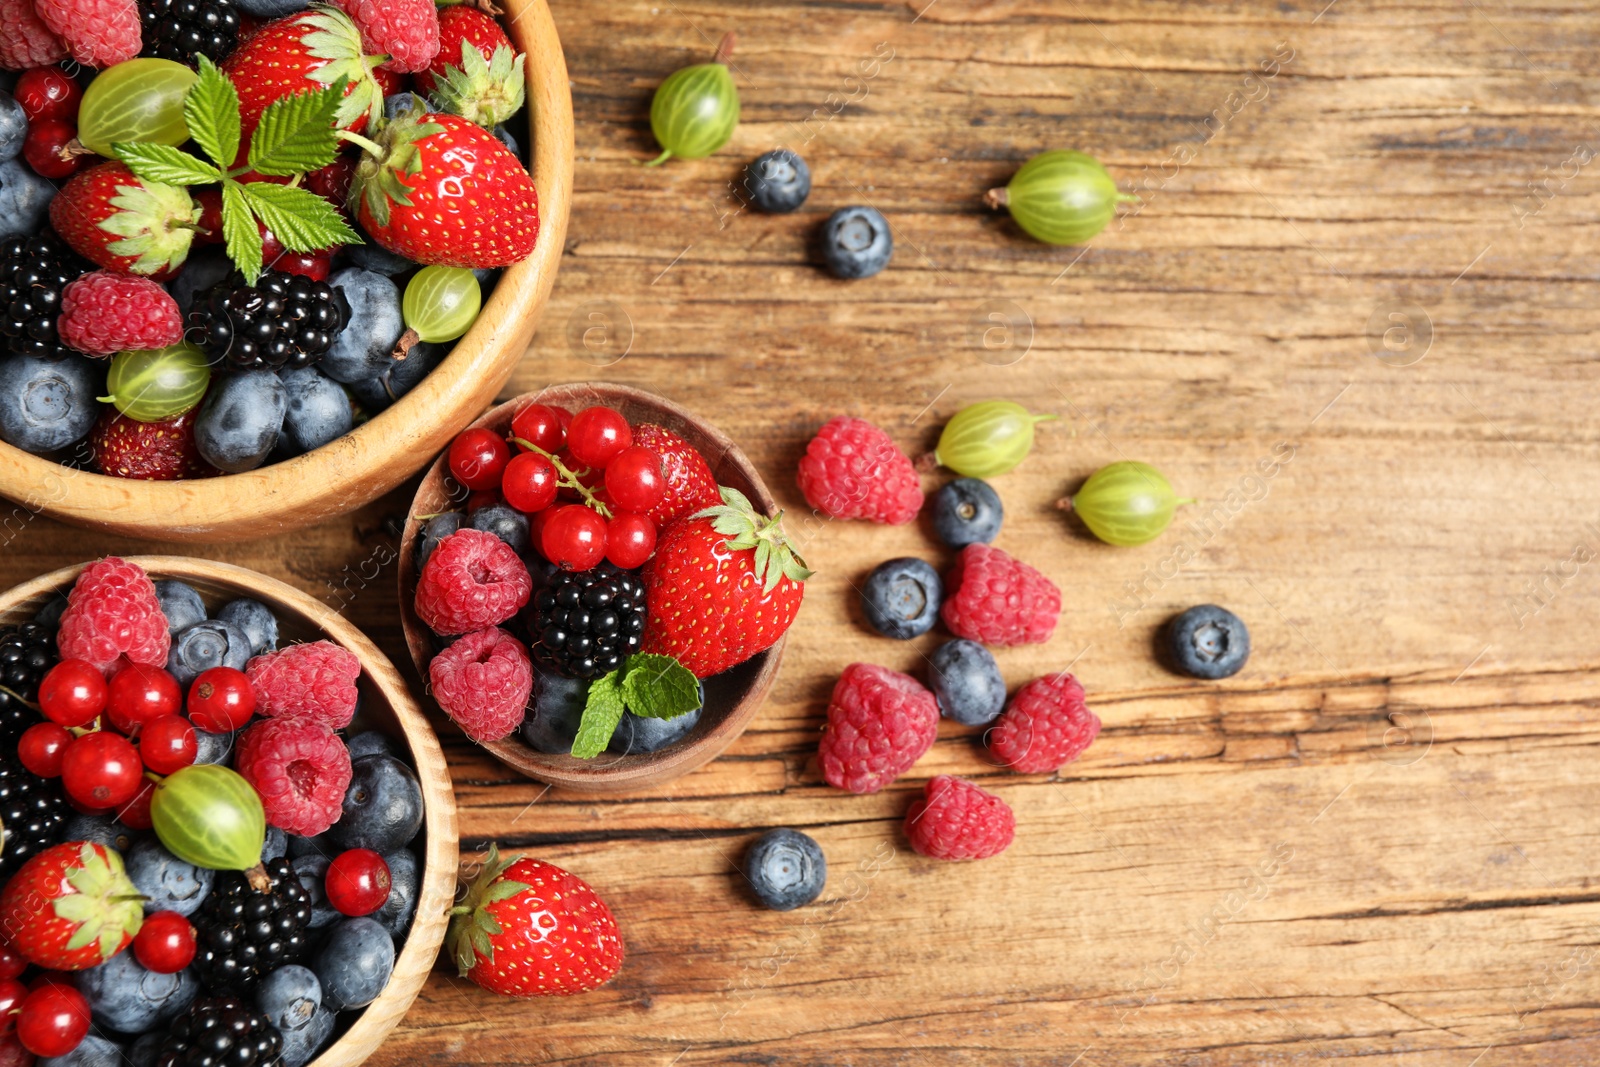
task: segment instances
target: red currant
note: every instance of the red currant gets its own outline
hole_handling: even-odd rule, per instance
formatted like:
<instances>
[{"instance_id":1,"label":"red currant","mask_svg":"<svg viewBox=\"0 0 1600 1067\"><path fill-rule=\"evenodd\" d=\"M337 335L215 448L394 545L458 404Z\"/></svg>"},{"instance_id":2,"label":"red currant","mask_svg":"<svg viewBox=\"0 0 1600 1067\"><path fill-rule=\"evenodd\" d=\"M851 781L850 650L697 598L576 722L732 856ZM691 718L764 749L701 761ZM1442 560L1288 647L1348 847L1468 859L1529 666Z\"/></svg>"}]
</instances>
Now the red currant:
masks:
<instances>
[{"instance_id":1,"label":"red currant","mask_svg":"<svg viewBox=\"0 0 1600 1067\"><path fill-rule=\"evenodd\" d=\"M146 768L160 775L166 775L193 764L198 750L198 740L195 730L188 720L176 714L158 717L145 724L138 742L139 754Z\"/></svg>"},{"instance_id":2,"label":"red currant","mask_svg":"<svg viewBox=\"0 0 1600 1067\"><path fill-rule=\"evenodd\" d=\"M153 826L151 807L154 796L154 783L146 780L132 799L116 810L116 820L124 826L134 830L150 830Z\"/></svg>"},{"instance_id":3,"label":"red currant","mask_svg":"<svg viewBox=\"0 0 1600 1067\"><path fill-rule=\"evenodd\" d=\"M245 725L254 713L256 706L255 692L246 674L238 669L223 666L208 669L196 677L189 690L186 706L192 723L198 728L215 733L229 733Z\"/></svg>"},{"instance_id":4,"label":"red currant","mask_svg":"<svg viewBox=\"0 0 1600 1067\"><path fill-rule=\"evenodd\" d=\"M511 455L507 442L486 427L464 430L451 444L448 454L448 464L451 472L458 482L472 490L496 489Z\"/></svg>"},{"instance_id":5,"label":"red currant","mask_svg":"<svg viewBox=\"0 0 1600 1067\"><path fill-rule=\"evenodd\" d=\"M0 978L11 979L20 977L27 969L30 964L26 958L7 942L0 941Z\"/></svg>"},{"instance_id":6,"label":"red currant","mask_svg":"<svg viewBox=\"0 0 1600 1067\"><path fill-rule=\"evenodd\" d=\"M560 416L566 413L549 406L537 403L528 405L519 411L512 420L511 427L513 436L528 442L549 453L556 453L565 443L565 425Z\"/></svg>"},{"instance_id":7,"label":"red currant","mask_svg":"<svg viewBox=\"0 0 1600 1067\"><path fill-rule=\"evenodd\" d=\"M657 538L656 526L648 516L629 512L625 512L615 516L608 524L606 539L606 557L618 567L627 570L642 566L654 552Z\"/></svg>"},{"instance_id":8,"label":"red currant","mask_svg":"<svg viewBox=\"0 0 1600 1067\"><path fill-rule=\"evenodd\" d=\"M613 409L595 406L583 410L574 415L568 435L568 448L580 465L602 470L619 453L632 445L632 431L624 417Z\"/></svg>"},{"instance_id":9,"label":"red currant","mask_svg":"<svg viewBox=\"0 0 1600 1067\"><path fill-rule=\"evenodd\" d=\"M605 487L618 507L629 512L646 512L660 502L666 491L660 456L652 450L641 446L632 446L618 453L607 466L605 472Z\"/></svg>"},{"instance_id":10,"label":"red currant","mask_svg":"<svg viewBox=\"0 0 1600 1067\"><path fill-rule=\"evenodd\" d=\"M150 720L177 713L183 702L182 690L175 678L162 668L130 663L114 674L109 684L106 711L112 723L119 730L130 733Z\"/></svg>"},{"instance_id":11,"label":"red currant","mask_svg":"<svg viewBox=\"0 0 1600 1067\"><path fill-rule=\"evenodd\" d=\"M554 501L559 485L559 476L548 459L539 453L523 452L513 457L506 467L502 482L502 492L508 505L529 515L544 510Z\"/></svg>"},{"instance_id":12,"label":"red currant","mask_svg":"<svg viewBox=\"0 0 1600 1067\"><path fill-rule=\"evenodd\" d=\"M221 194L219 189L211 188L197 191L192 194L194 200L201 205L202 211L195 234L194 240L203 244L222 244L225 240L221 223L222 207Z\"/></svg>"},{"instance_id":13,"label":"red currant","mask_svg":"<svg viewBox=\"0 0 1600 1067\"><path fill-rule=\"evenodd\" d=\"M143 767L134 745L122 736L108 731L98 731L80 736L67 748L62 767L62 783L69 797L85 805L103 809L117 807L133 799L143 781Z\"/></svg>"},{"instance_id":14,"label":"red currant","mask_svg":"<svg viewBox=\"0 0 1600 1067\"><path fill-rule=\"evenodd\" d=\"M90 1026L90 1011L87 1001L79 991L54 977L36 983L22 1001L17 1023L17 1035L25 1048L39 1057L63 1056L75 1049L87 1034Z\"/></svg>"},{"instance_id":15,"label":"red currant","mask_svg":"<svg viewBox=\"0 0 1600 1067\"><path fill-rule=\"evenodd\" d=\"M12 93L31 123L44 119L75 122L83 93L77 82L56 67L42 67L29 70L20 76Z\"/></svg>"},{"instance_id":16,"label":"red currant","mask_svg":"<svg viewBox=\"0 0 1600 1067\"><path fill-rule=\"evenodd\" d=\"M61 150L77 137L75 128L64 121L46 119L32 123L24 140L23 154L28 165L40 176L53 179L65 178L77 172L91 156L62 154Z\"/></svg>"},{"instance_id":17,"label":"red currant","mask_svg":"<svg viewBox=\"0 0 1600 1067\"><path fill-rule=\"evenodd\" d=\"M99 669L83 660L68 659L59 663L44 676L39 686L38 699L43 714L53 722L68 728L82 726L94 720L106 707L108 692L105 680Z\"/></svg>"},{"instance_id":18,"label":"red currant","mask_svg":"<svg viewBox=\"0 0 1600 1067\"><path fill-rule=\"evenodd\" d=\"M350 916L363 916L377 910L388 900L391 887L391 873L384 859L375 851L359 848L345 851L332 860L325 875L325 886L328 902L341 913Z\"/></svg>"},{"instance_id":19,"label":"red currant","mask_svg":"<svg viewBox=\"0 0 1600 1067\"><path fill-rule=\"evenodd\" d=\"M332 247L309 252L297 252L289 250L269 231L263 229L263 261L266 268L304 276L314 281L325 281L331 271L332 257L337 248Z\"/></svg>"},{"instance_id":20,"label":"red currant","mask_svg":"<svg viewBox=\"0 0 1600 1067\"><path fill-rule=\"evenodd\" d=\"M43 721L30 726L21 736L18 742L18 758L30 772L42 778L54 778L60 775L66 749L73 740L73 735L65 728L53 722Z\"/></svg>"},{"instance_id":21,"label":"red currant","mask_svg":"<svg viewBox=\"0 0 1600 1067\"><path fill-rule=\"evenodd\" d=\"M549 512L549 517L542 525L540 535L540 549L550 562L568 571L584 571L592 568L604 558L606 549L606 522L598 513L583 505L565 505Z\"/></svg>"},{"instance_id":22,"label":"red currant","mask_svg":"<svg viewBox=\"0 0 1600 1067\"><path fill-rule=\"evenodd\" d=\"M183 970L195 958L197 947L195 930L186 917L174 911L159 911L145 917L139 932L133 939L131 947L136 959L149 971L162 974L171 974Z\"/></svg>"},{"instance_id":23,"label":"red currant","mask_svg":"<svg viewBox=\"0 0 1600 1067\"><path fill-rule=\"evenodd\" d=\"M14 1031L21 1002L25 999L28 993L28 988L14 977L0 979L0 1037L11 1035Z\"/></svg>"}]
</instances>

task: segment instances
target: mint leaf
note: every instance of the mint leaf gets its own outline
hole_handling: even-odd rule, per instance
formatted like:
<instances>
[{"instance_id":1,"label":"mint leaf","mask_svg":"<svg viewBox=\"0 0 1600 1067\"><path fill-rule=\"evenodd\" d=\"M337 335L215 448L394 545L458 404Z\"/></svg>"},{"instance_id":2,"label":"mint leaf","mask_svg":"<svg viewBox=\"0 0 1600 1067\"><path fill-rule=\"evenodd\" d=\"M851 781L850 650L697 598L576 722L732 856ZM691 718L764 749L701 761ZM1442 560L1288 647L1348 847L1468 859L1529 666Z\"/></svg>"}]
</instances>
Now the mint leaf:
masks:
<instances>
[{"instance_id":1,"label":"mint leaf","mask_svg":"<svg viewBox=\"0 0 1600 1067\"><path fill-rule=\"evenodd\" d=\"M637 653L628 657L624 666L621 687L623 698L628 709L638 716L647 718L670 719L691 712L700 706L699 684L694 674L671 656L643 653Z\"/></svg>"},{"instance_id":2,"label":"mint leaf","mask_svg":"<svg viewBox=\"0 0 1600 1067\"><path fill-rule=\"evenodd\" d=\"M241 188L250 207L264 224L287 249L302 252L316 251L333 245L360 243L360 239L331 204L321 196L301 188L261 182L243 184Z\"/></svg>"},{"instance_id":3,"label":"mint leaf","mask_svg":"<svg viewBox=\"0 0 1600 1067\"><path fill-rule=\"evenodd\" d=\"M579 759L590 759L604 751L625 711L625 705L618 671L613 671L591 683L579 729L575 738L571 754Z\"/></svg>"},{"instance_id":4,"label":"mint leaf","mask_svg":"<svg viewBox=\"0 0 1600 1067\"><path fill-rule=\"evenodd\" d=\"M252 137L248 159L249 168L263 175L292 175L318 169L333 162L340 145L335 120L348 82L342 79L326 89L281 97L266 109Z\"/></svg>"},{"instance_id":5,"label":"mint leaf","mask_svg":"<svg viewBox=\"0 0 1600 1067\"><path fill-rule=\"evenodd\" d=\"M241 136L240 101L236 90L230 79L216 68L209 58L201 54L199 58L199 77L184 99L184 118L191 136L219 168L232 168L238 154Z\"/></svg>"},{"instance_id":6,"label":"mint leaf","mask_svg":"<svg viewBox=\"0 0 1600 1067\"><path fill-rule=\"evenodd\" d=\"M243 186L230 178L222 184L222 222L227 254L245 277L248 284L253 284L262 269L263 243L256 221L251 211Z\"/></svg>"},{"instance_id":7,"label":"mint leaf","mask_svg":"<svg viewBox=\"0 0 1600 1067\"><path fill-rule=\"evenodd\" d=\"M217 169L174 147L159 144L139 142L115 142L112 147L118 158L122 160L134 174L145 180L178 186L202 185L219 181L222 175Z\"/></svg>"}]
</instances>

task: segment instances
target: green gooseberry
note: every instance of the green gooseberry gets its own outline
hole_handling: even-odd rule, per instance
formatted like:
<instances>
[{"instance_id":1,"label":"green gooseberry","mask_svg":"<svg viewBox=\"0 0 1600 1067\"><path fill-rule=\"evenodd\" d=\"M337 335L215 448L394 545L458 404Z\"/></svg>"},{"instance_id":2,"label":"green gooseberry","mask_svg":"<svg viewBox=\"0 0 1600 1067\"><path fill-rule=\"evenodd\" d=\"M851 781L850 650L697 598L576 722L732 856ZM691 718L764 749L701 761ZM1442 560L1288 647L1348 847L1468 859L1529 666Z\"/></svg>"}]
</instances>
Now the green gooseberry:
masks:
<instances>
[{"instance_id":1,"label":"green gooseberry","mask_svg":"<svg viewBox=\"0 0 1600 1067\"><path fill-rule=\"evenodd\" d=\"M101 156L112 157L114 142L149 142L176 147L189 139L183 108L187 93L199 78L195 71L182 63L160 58L137 58L111 66L97 76L86 89L80 105L77 136L83 144Z\"/></svg>"},{"instance_id":2,"label":"green gooseberry","mask_svg":"<svg viewBox=\"0 0 1600 1067\"><path fill-rule=\"evenodd\" d=\"M1023 165L1004 188L991 189L985 196L986 203L995 208L1006 207L1022 229L1040 241L1057 245L1083 244L1102 231L1115 215L1117 203L1139 199L1119 192L1114 180L1099 162L1083 152L1054 150L1038 154Z\"/></svg>"},{"instance_id":3,"label":"green gooseberry","mask_svg":"<svg viewBox=\"0 0 1600 1067\"><path fill-rule=\"evenodd\" d=\"M432 265L425 267L416 273L408 283L403 297L402 308L405 324L425 342L440 343L453 340L465 333L475 320L481 307L481 287L470 269Z\"/></svg>"},{"instance_id":4,"label":"green gooseberry","mask_svg":"<svg viewBox=\"0 0 1600 1067\"><path fill-rule=\"evenodd\" d=\"M208 386L211 372L205 355L199 349L183 342L157 350L125 351L114 355L107 377L108 395L99 398L101 402L113 404L123 415L140 422L159 422L188 411L201 401Z\"/></svg>"},{"instance_id":5,"label":"green gooseberry","mask_svg":"<svg viewBox=\"0 0 1600 1067\"><path fill-rule=\"evenodd\" d=\"M932 457L934 462L967 477L987 478L1006 473L1016 467L1032 450L1035 423L1056 419L1055 415L1033 415L1020 405L1011 401L989 400L970 405L959 412L946 424Z\"/></svg>"},{"instance_id":6,"label":"green gooseberry","mask_svg":"<svg viewBox=\"0 0 1600 1067\"><path fill-rule=\"evenodd\" d=\"M197 764L182 768L158 782L152 794L150 813L153 828L162 845L181 860L206 869L247 871L260 864L266 828L263 804L255 788L237 772L219 765Z\"/></svg>"},{"instance_id":7,"label":"green gooseberry","mask_svg":"<svg viewBox=\"0 0 1600 1067\"><path fill-rule=\"evenodd\" d=\"M724 146L731 137L740 117L739 95L726 62L732 51L735 38L731 32L724 37L712 62L683 68L670 75L655 92L651 109L651 124L654 135L663 148L662 155L644 165L657 166L674 156L686 159L703 159Z\"/></svg>"},{"instance_id":8,"label":"green gooseberry","mask_svg":"<svg viewBox=\"0 0 1600 1067\"><path fill-rule=\"evenodd\" d=\"M1170 526L1177 506L1196 502L1191 498L1179 498L1167 479L1151 465L1135 461L1120 461L1108 465L1095 472L1075 495L1058 503L1062 509L1075 511L1094 535L1106 543L1119 546L1133 546L1145 544L1160 536Z\"/></svg>"}]
</instances>

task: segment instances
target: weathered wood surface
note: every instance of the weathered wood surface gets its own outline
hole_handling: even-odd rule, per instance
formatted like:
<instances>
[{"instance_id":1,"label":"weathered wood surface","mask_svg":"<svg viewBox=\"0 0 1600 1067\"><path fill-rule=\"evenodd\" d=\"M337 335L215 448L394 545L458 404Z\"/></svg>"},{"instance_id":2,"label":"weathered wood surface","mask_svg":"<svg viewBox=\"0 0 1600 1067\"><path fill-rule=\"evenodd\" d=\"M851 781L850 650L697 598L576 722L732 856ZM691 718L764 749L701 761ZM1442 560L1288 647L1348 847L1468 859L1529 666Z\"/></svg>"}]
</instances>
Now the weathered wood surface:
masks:
<instances>
[{"instance_id":1,"label":"weathered wood surface","mask_svg":"<svg viewBox=\"0 0 1600 1067\"><path fill-rule=\"evenodd\" d=\"M580 154L568 251L544 322L510 389L599 377L655 390L710 416L744 445L796 519L815 578L772 701L726 757L668 788L625 802L585 802L518 780L444 730L462 809L463 845L512 842L582 873L618 911L631 956L611 988L567 1003L504 1004L441 972L375 1062L1200 1065L1388 1062L1445 1067L1594 1063L1600 1056L1600 891L1594 886L1600 531L1592 364L1596 342L1596 24L1591 5L1297 0L1222 4L999 0L760 4L632 0L556 6L573 74ZM921 531L808 521L789 474L811 431L835 412L869 416L915 450L964 402L1007 395L1062 414L1025 466L997 482L1010 512L1001 543L1061 583L1068 609L1053 643L1000 656L1012 684L1074 663L1108 729L1060 780L1001 773L956 729L890 792L857 799L821 787L812 754L830 681L856 657L914 670L934 639L902 646L865 636L850 601L852 581L892 554L945 559ZM393 603L394 496L311 533L210 551L321 593L404 659ZM1093 151L1142 202L1084 251L1041 248L978 203L1030 153L1051 146ZM729 149L709 160L646 170L648 92L671 68L705 58L724 29L737 29L744 120ZM1138 550L1092 543L1049 505L1103 462L1142 458L1221 512ZM953 867L914 856L897 829L912 792L938 770L974 775L1016 806L1018 842L998 860ZM1224 685L1189 685L1155 665L1150 635L1173 610L1206 600L1230 605L1250 622L1257 647L1248 671ZM832 874L823 902L786 916L754 909L733 866L754 831L779 824L806 828L827 848ZM896 263L875 281L836 283L809 264L808 241L829 210L863 201L895 223ZM811 160L816 191L796 217L739 214L727 188L742 161L781 143ZM7 584L86 555L148 547L38 521L0 559ZM990 332L993 311L1019 322L1009 338Z\"/></svg>"}]
</instances>

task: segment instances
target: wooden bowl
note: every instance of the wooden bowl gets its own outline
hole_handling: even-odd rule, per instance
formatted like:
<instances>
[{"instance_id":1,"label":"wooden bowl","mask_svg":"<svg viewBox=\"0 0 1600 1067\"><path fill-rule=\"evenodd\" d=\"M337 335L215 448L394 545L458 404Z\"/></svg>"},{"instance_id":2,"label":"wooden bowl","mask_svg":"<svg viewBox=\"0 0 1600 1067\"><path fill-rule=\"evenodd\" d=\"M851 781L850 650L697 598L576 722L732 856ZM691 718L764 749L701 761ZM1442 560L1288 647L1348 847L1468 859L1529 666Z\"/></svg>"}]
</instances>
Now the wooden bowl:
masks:
<instances>
[{"instance_id":1,"label":"wooden bowl","mask_svg":"<svg viewBox=\"0 0 1600 1067\"><path fill-rule=\"evenodd\" d=\"M775 646L730 670L705 680L705 709L690 736L655 753L620 756L607 752L591 760L542 753L522 742L518 734L484 746L493 756L526 776L588 794L612 794L650 789L694 770L722 753L744 730L770 691L779 669L785 640L781 639ZM555 385L496 406L471 425L507 434L516 411L536 401L575 411L598 404L617 409L632 423L653 422L681 434L704 455L718 483L740 490L760 511L771 515L778 507L754 466L733 441L715 427L668 400L638 389L602 383ZM410 509L401 546L399 574L401 620L411 656L426 689L428 665L437 649L432 631L415 615L416 557L422 523L416 517L450 510L461 501L460 487L447 480L446 459L442 454L425 475Z\"/></svg>"},{"instance_id":2,"label":"wooden bowl","mask_svg":"<svg viewBox=\"0 0 1600 1067\"><path fill-rule=\"evenodd\" d=\"M362 695L361 727L381 730L405 745L422 787L425 809L423 863L415 918L385 991L356 1018L353 1024L315 1059L309 1067L354 1067L372 1054L410 1008L439 956L457 886L458 838L455 803L448 770L439 742L396 668L364 634L324 604L289 585L245 568L188 557L128 556L155 579L179 579L196 588L211 609L242 595L261 600L279 616L281 642L327 638L354 653L363 667L358 685ZM77 565L57 570L0 594L0 625L29 621L54 594L66 592L85 565Z\"/></svg>"},{"instance_id":3,"label":"wooden bowl","mask_svg":"<svg viewBox=\"0 0 1600 1067\"><path fill-rule=\"evenodd\" d=\"M91 528L133 536L185 542L216 542L254 539L320 522L368 503L406 479L498 394L527 348L551 288L564 245L570 206L574 153L574 137L569 80L560 42L545 0L504 0L504 26L517 47L525 52L532 147L531 170L538 194L542 230L531 257L504 271L472 328L457 342L447 359L395 405L336 441L303 456L241 474L171 482L135 481L80 471L0 443L0 494L36 513Z\"/></svg>"}]
</instances>

